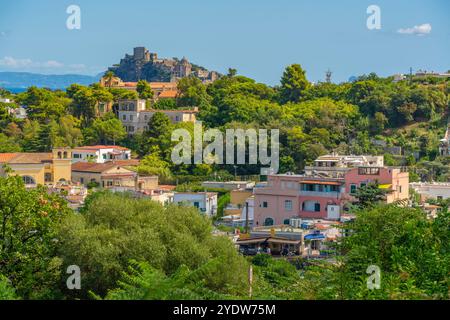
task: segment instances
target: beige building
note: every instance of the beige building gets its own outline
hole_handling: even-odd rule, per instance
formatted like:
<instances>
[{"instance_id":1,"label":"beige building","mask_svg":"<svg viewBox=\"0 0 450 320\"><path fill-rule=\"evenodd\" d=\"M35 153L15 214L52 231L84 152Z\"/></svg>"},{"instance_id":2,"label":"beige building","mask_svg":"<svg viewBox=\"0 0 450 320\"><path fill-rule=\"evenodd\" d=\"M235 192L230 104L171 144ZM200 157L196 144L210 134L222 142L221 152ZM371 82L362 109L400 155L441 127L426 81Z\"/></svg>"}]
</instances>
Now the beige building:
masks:
<instances>
[{"instance_id":1,"label":"beige building","mask_svg":"<svg viewBox=\"0 0 450 320\"><path fill-rule=\"evenodd\" d=\"M70 149L62 148L58 148L49 153L0 153L0 175L3 176L7 175L5 165L11 169L13 174L21 176L27 187L35 187L38 185L54 185L58 183L68 183L72 180L71 173L71 161L72 154Z\"/></svg>"},{"instance_id":2,"label":"beige building","mask_svg":"<svg viewBox=\"0 0 450 320\"><path fill-rule=\"evenodd\" d=\"M133 135L138 132L142 132L148 130L148 123L155 113L160 112L168 116L172 123L187 122L195 122L198 111L198 108L194 108L190 110L147 110L145 100L139 99L135 100L120 100L118 103L118 116L129 135Z\"/></svg>"},{"instance_id":3,"label":"beige building","mask_svg":"<svg viewBox=\"0 0 450 320\"><path fill-rule=\"evenodd\" d=\"M79 162L72 165L72 181L87 185L87 184L92 183L97 184L99 187L119 190L123 189L142 190L156 189L158 185L158 177L154 176L142 177L137 175L137 173L126 168L114 162L100 163L87 163Z\"/></svg>"}]
</instances>

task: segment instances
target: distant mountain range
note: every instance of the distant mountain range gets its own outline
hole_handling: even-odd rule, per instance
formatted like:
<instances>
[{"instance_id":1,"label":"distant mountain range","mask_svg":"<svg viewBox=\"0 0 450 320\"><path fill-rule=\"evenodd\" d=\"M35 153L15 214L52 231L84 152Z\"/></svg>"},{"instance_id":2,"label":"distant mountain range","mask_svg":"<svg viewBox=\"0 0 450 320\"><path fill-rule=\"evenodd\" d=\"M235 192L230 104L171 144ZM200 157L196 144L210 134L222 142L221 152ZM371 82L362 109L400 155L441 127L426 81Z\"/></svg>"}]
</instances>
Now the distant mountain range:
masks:
<instances>
[{"instance_id":1,"label":"distant mountain range","mask_svg":"<svg viewBox=\"0 0 450 320\"><path fill-rule=\"evenodd\" d=\"M99 81L103 73L93 76L72 74L58 75L49 75L21 72L0 72L0 87L13 92L20 92L31 86L44 87L52 89L64 89L74 83L82 85L89 85Z\"/></svg>"}]
</instances>

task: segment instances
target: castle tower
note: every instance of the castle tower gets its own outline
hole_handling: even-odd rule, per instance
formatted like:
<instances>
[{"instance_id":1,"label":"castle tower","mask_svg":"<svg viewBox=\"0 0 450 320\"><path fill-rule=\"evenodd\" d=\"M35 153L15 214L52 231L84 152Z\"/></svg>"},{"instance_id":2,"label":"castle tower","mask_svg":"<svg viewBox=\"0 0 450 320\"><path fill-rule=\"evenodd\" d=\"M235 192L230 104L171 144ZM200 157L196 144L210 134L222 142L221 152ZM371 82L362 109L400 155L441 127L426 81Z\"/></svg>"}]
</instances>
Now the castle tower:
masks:
<instances>
[{"instance_id":1,"label":"castle tower","mask_svg":"<svg viewBox=\"0 0 450 320\"><path fill-rule=\"evenodd\" d=\"M135 47L134 49L133 56L135 60L145 60L146 52L148 52L148 50L144 47Z\"/></svg>"}]
</instances>

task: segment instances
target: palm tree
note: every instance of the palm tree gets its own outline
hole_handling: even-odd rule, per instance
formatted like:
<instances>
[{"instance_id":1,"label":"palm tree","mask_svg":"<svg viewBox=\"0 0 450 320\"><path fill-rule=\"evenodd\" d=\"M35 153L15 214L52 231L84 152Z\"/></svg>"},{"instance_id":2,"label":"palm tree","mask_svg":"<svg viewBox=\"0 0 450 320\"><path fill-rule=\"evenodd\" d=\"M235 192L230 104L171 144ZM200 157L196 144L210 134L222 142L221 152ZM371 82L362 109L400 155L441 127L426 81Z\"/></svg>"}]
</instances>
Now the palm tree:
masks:
<instances>
[{"instance_id":1,"label":"palm tree","mask_svg":"<svg viewBox=\"0 0 450 320\"><path fill-rule=\"evenodd\" d=\"M114 72L110 70L106 72L104 76L105 82L106 83L108 88L111 88L112 84L112 80L115 76Z\"/></svg>"}]
</instances>

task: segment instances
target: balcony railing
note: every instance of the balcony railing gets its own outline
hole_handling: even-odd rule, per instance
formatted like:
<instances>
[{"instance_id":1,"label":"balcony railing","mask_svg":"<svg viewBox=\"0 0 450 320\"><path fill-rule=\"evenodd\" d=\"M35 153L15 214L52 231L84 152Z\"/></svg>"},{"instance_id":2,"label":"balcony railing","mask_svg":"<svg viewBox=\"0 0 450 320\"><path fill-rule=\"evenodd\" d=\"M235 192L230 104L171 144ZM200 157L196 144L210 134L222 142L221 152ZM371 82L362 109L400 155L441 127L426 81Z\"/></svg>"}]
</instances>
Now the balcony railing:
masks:
<instances>
[{"instance_id":1,"label":"balcony railing","mask_svg":"<svg viewBox=\"0 0 450 320\"><path fill-rule=\"evenodd\" d=\"M299 193L299 195L303 196L322 197L326 197L331 198L329 197L335 198L339 198L341 194L340 192L332 191L327 192L311 191L305 191L301 190Z\"/></svg>"}]
</instances>

